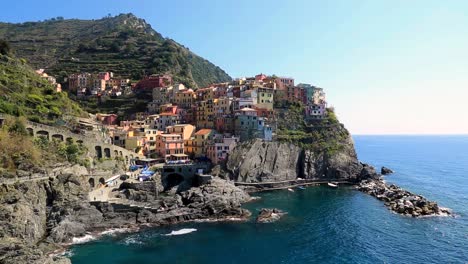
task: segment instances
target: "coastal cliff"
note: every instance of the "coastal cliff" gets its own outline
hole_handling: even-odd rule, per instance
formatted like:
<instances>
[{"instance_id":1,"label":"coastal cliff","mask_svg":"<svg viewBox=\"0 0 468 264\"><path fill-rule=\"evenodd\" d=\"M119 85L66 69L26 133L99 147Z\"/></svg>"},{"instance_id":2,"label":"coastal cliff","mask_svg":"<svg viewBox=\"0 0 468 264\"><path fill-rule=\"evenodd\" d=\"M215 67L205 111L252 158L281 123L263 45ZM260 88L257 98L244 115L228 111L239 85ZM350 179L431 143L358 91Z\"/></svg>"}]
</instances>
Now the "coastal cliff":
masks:
<instances>
[{"instance_id":1,"label":"coastal cliff","mask_svg":"<svg viewBox=\"0 0 468 264\"><path fill-rule=\"evenodd\" d=\"M230 178L236 182L253 183L286 181L300 178L315 181L346 181L354 183L364 178L370 178L377 177L377 174L373 168L365 164L360 163L355 152L353 140L344 127L340 126L334 129L328 134L331 137L339 138L335 135L340 135L340 141L337 141L338 147L333 151L326 151L326 149L313 149L306 147L300 142L272 141L265 141L258 139L249 142L243 143L236 147L229 157L226 167Z\"/></svg>"}]
</instances>

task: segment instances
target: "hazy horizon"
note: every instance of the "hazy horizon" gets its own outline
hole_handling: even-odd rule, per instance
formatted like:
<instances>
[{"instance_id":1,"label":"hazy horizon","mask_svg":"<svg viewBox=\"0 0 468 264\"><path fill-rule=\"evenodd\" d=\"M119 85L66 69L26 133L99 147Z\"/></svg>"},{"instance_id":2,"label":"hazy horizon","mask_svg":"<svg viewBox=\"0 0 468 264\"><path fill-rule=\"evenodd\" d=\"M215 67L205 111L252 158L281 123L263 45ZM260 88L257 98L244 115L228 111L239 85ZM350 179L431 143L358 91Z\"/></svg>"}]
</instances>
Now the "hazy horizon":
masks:
<instances>
[{"instance_id":1,"label":"hazy horizon","mask_svg":"<svg viewBox=\"0 0 468 264\"><path fill-rule=\"evenodd\" d=\"M468 135L468 91L465 87L468 83L468 17L465 12L468 8L468 2L460 1L441 2L437 1L333 1L321 2L300 0L294 1L250 1L244 0L221 3L213 0L205 0L194 2L179 0L170 2L145 0L128 2L100 1L83 1L71 3L54 0L37 2L30 0L24 0L20 6L17 2L3 3L3 11L0 15L1 22L20 22L41 20L61 16L67 18L96 19L110 14L131 13L146 20L158 32L177 41L220 67L233 77L251 76L260 73L295 77L296 83L305 82L325 88L329 105L334 106L340 119L353 135Z\"/></svg>"}]
</instances>

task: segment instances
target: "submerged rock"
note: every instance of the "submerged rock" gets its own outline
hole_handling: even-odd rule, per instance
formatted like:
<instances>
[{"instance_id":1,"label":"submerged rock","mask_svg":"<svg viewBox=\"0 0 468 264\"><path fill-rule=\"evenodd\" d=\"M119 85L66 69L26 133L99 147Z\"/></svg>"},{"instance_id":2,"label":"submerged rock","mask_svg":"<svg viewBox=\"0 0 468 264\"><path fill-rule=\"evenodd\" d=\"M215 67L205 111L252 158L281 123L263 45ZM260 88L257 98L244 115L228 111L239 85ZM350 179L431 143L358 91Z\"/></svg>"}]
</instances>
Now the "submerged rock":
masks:
<instances>
[{"instance_id":1,"label":"submerged rock","mask_svg":"<svg viewBox=\"0 0 468 264\"><path fill-rule=\"evenodd\" d=\"M287 213L275 208L273 209L262 208L259 213L256 219L256 222L259 223L269 223L277 221L284 215Z\"/></svg>"},{"instance_id":2,"label":"submerged rock","mask_svg":"<svg viewBox=\"0 0 468 264\"><path fill-rule=\"evenodd\" d=\"M382 175L386 175L393 174L394 172L394 171L384 166L384 167L381 168L381 173Z\"/></svg>"}]
</instances>

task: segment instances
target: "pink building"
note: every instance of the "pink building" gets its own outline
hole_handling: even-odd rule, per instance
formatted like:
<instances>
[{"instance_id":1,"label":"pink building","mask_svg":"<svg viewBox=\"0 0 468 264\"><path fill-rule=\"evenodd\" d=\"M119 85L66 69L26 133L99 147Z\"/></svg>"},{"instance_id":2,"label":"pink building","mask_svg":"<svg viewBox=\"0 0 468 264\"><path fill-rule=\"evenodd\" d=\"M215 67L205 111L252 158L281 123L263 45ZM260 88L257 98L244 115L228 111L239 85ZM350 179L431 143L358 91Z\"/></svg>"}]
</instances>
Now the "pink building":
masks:
<instances>
[{"instance_id":1,"label":"pink building","mask_svg":"<svg viewBox=\"0 0 468 264\"><path fill-rule=\"evenodd\" d=\"M162 157L167 157L173 154L184 154L184 141L181 135L179 134L161 134L156 136L156 140L155 149L157 154Z\"/></svg>"},{"instance_id":2,"label":"pink building","mask_svg":"<svg viewBox=\"0 0 468 264\"><path fill-rule=\"evenodd\" d=\"M213 164L218 164L218 163L226 161L230 152L233 150L239 141L239 137L223 137L219 134L220 137L214 139L214 141L209 144L207 148L207 157L211 160Z\"/></svg>"},{"instance_id":3,"label":"pink building","mask_svg":"<svg viewBox=\"0 0 468 264\"><path fill-rule=\"evenodd\" d=\"M98 75L98 79L106 81L109 81L111 77L111 73L109 72L100 72Z\"/></svg>"},{"instance_id":4,"label":"pink building","mask_svg":"<svg viewBox=\"0 0 468 264\"><path fill-rule=\"evenodd\" d=\"M256 75L255 78L256 81L262 81L266 79L268 77L264 74L263 73Z\"/></svg>"}]
</instances>

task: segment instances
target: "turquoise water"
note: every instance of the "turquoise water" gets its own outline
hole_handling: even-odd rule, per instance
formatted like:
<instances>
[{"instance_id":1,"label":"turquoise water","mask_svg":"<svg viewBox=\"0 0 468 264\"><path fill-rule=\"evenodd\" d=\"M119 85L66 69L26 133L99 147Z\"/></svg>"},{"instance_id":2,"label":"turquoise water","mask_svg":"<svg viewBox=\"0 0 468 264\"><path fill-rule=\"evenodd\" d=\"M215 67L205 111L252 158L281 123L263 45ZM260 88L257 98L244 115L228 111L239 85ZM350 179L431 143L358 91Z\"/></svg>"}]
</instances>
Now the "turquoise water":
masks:
<instances>
[{"instance_id":1,"label":"turquoise water","mask_svg":"<svg viewBox=\"0 0 468 264\"><path fill-rule=\"evenodd\" d=\"M413 192L420 193L430 199L438 201L441 206L452 208L458 217L435 217L415 219L397 215L386 209L382 203L374 198L349 188L330 189L323 187L312 187L294 192L279 191L260 194L261 200L245 206L255 212L263 207L275 207L289 212L284 218L274 224L257 224L252 221L245 223L191 223L168 227L145 230L139 233L107 236L100 240L75 246L70 251L72 263L282 263L468 263L468 136L356 136L355 140L359 158L375 166L387 166L395 170L395 174L387 177L387 181L397 184ZM183 228L194 228L198 230L185 235L164 236L172 231Z\"/></svg>"}]
</instances>

